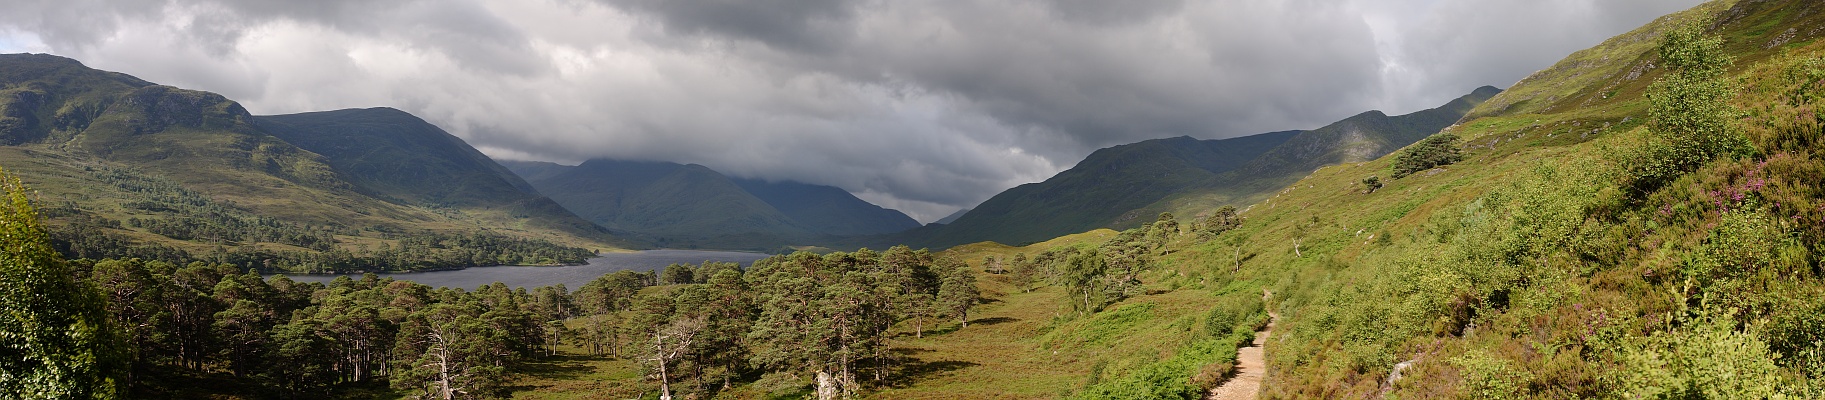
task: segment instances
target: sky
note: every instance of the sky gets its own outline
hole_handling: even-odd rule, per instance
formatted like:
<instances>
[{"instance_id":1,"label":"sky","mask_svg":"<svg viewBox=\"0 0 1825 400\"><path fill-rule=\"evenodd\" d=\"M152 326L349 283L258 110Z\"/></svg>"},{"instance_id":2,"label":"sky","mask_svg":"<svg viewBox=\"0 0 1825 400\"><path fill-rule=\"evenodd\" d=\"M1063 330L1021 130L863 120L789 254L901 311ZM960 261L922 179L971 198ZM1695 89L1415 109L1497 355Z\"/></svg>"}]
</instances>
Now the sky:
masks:
<instances>
[{"instance_id":1,"label":"sky","mask_svg":"<svg viewBox=\"0 0 1825 400\"><path fill-rule=\"evenodd\" d=\"M368 107L400 108L434 123L495 158L576 163L592 158L696 163L739 177L833 185L926 223L980 202L1005 189L1051 177L1099 148L1163 137L1223 138L1290 129L1311 129L1371 109L1396 115L1435 107L1484 85L1505 87L1573 52L1700 2L1696 0L978 0L921 1L835 0L11 0L0 16L0 53L51 53L162 84L221 93L260 115Z\"/></svg>"}]
</instances>

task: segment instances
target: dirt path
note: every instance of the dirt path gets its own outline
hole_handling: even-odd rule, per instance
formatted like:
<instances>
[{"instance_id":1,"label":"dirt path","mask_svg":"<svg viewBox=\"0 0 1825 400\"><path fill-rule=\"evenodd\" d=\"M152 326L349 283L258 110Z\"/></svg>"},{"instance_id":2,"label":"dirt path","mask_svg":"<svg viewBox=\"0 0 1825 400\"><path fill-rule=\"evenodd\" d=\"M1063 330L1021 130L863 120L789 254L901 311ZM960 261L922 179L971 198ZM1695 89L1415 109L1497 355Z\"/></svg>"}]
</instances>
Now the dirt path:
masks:
<instances>
[{"instance_id":1,"label":"dirt path","mask_svg":"<svg viewBox=\"0 0 1825 400\"><path fill-rule=\"evenodd\" d=\"M1257 332L1251 346L1238 349L1236 375L1218 387L1211 390L1206 400L1236 400L1257 399L1261 384L1266 372L1263 349L1267 339L1271 335L1278 317L1277 313L1270 312L1270 321L1264 330ZM1264 290L1264 300L1272 294Z\"/></svg>"}]
</instances>

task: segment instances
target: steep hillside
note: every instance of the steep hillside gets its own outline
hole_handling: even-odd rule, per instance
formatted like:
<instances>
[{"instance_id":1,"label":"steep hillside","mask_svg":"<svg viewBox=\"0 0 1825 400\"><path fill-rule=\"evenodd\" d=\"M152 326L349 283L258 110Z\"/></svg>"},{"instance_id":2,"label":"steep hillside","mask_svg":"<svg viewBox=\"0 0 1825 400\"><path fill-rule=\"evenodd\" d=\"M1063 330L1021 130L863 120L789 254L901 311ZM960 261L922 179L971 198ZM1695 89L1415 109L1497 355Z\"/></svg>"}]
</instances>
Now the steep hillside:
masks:
<instances>
[{"instance_id":1,"label":"steep hillside","mask_svg":"<svg viewBox=\"0 0 1825 400\"><path fill-rule=\"evenodd\" d=\"M41 193L62 248L86 256L141 256L177 260L203 256L277 268L346 263L307 259L338 250L356 250L413 236L487 232L602 248L611 246L603 236L583 237L541 226L520 224L525 215L478 218L468 208L443 206L435 208L392 203L365 194L355 175L339 171L330 159L268 134L242 106L217 94L156 85L126 75L87 68L75 60L48 55L0 54L0 132L7 146L0 148L0 162ZM353 254L336 253L337 261Z\"/></svg>"},{"instance_id":2,"label":"steep hillside","mask_svg":"<svg viewBox=\"0 0 1825 400\"><path fill-rule=\"evenodd\" d=\"M1282 316L1267 349L1269 370L1263 398L1822 398L1825 394L1825 362L1821 362L1825 280L1825 161L1816 156L1825 145L1825 121L1815 111L1825 83L1825 5L1815 1L1744 1L1716 1L1665 18L1572 56L1491 99L1448 132L1460 138L1461 161L1398 179L1386 179L1398 156L1321 168L1247 210L1243 226L1187 251L1184 256L1237 265L1233 280L1254 282L1276 294L1269 306ZM1361 181L1379 175L1386 185L1370 193ZM1721 46L1709 46L1706 37L1722 38Z\"/></svg>"},{"instance_id":3,"label":"steep hillside","mask_svg":"<svg viewBox=\"0 0 1825 400\"><path fill-rule=\"evenodd\" d=\"M837 187L807 184L789 181L773 182L749 179L736 179L736 184L814 232L842 236L880 234L904 231L921 226L915 220L896 210L888 209L866 202Z\"/></svg>"},{"instance_id":4,"label":"steep hillside","mask_svg":"<svg viewBox=\"0 0 1825 400\"><path fill-rule=\"evenodd\" d=\"M560 230L585 237L607 238L604 230L572 214L553 201L538 194L530 184L453 135L408 113L390 108L370 108L255 117L258 126L266 132L287 142L322 156L330 166L349 180L359 192L396 203L500 214L491 216L495 222L524 223Z\"/></svg>"}]
</instances>

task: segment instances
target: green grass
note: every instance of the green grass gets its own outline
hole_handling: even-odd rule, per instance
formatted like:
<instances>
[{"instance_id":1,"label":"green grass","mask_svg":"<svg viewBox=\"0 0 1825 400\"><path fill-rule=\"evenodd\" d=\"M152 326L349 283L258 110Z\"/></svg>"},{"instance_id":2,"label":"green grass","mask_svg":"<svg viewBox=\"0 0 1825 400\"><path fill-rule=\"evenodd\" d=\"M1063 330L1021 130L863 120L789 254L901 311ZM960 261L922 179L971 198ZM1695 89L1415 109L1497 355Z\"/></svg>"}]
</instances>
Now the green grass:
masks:
<instances>
[{"instance_id":1,"label":"green grass","mask_svg":"<svg viewBox=\"0 0 1825 400\"><path fill-rule=\"evenodd\" d=\"M1059 398L1085 388L1094 371L1111 380L1169 361L1173 365L1203 365L1233 361L1233 342L1224 350L1207 341L1201 343L1205 315L1227 297L1259 296L1260 283L1230 281L1204 272L1206 268L1193 263L1210 255L1190 255L1190 250L1168 257L1143 280L1148 289L1097 314L1076 318L1062 302L1063 290L1052 286L1024 292L1009 285L1006 275L979 274L983 303L978 305L967 328L950 321L928 326L923 338L914 337L909 321L898 327L893 347L907 359L887 385L874 388L867 398L1000 399ZM566 356L526 371L513 384L515 398L582 398L604 393L630 398L642 388L650 392L657 383L640 378L639 367L626 361L579 354L575 348L564 348ZM1023 247L984 243L960 246L944 252L979 267L983 257L1011 258L1016 253L1034 254L1048 249L1099 244L1117 235L1113 230L1097 230ZM759 399L767 395L748 378L716 398ZM1188 272L1200 276L1195 284L1184 284ZM1227 352L1231 358L1214 357Z\"/></svg>"}]
</instances>

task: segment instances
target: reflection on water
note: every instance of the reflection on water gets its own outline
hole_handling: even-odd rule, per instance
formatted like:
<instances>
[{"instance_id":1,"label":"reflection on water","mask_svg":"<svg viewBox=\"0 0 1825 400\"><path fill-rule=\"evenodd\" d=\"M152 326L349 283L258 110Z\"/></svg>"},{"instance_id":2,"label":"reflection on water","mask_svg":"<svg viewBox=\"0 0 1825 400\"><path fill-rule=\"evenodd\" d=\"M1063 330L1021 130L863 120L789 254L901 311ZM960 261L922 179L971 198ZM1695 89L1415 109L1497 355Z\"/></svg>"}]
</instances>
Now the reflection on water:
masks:
<instances>
[{"instance_id":1,"label":"reflection on water","mask_svg":"<svg viewBox=\"0 0 1825 400\"><path fill-rule=\"evenodd\" d=\"M746 265L768 255L759 253L685 250L649 250L630 253L612 253L589 259L585 265L532 267L516 266L479 267L460 270L377 274L382 277L416 282L434 287L452 287L472 289L499 281L510 287L530 288L562 284L573 290L602 275L622 270L645 271L659 269L674 263L697 264L707 261L736 262ZM293 280L304 282L328 282L341 275L313 275L287 276ZM360 279L360 274L347 275L354 279Z\"/></svg>"}]
</instances>

